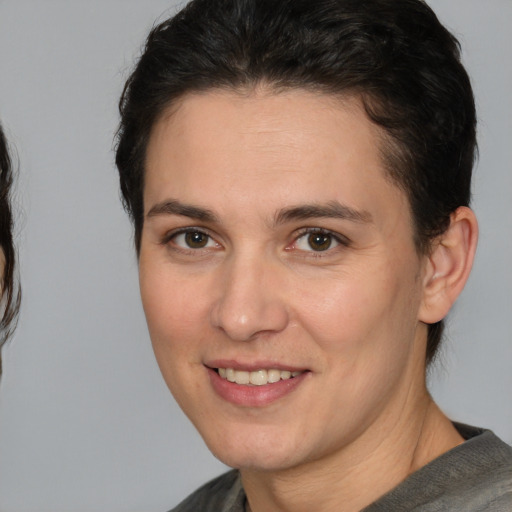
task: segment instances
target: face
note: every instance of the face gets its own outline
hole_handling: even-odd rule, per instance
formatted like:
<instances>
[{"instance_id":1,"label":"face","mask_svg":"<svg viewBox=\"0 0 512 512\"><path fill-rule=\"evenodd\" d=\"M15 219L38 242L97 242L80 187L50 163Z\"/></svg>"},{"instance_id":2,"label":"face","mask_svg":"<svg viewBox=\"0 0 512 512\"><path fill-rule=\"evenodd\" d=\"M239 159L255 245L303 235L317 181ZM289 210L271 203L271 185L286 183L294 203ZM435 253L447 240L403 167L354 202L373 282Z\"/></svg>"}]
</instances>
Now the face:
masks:
<instances>
[{"instance_id":1,"label":"face","mask_svg":"<svg viewBox=\"0 0 512 512\"><path fill-rule=\"evenodd\" d=\"M154 126L148 149L144 197L145 215L140 255L140 283L143 303L157 360L170 390L216 456L232 467L274 470L292 467L331 456L354 444L365 432L396 420L413 391L422 387L426 326L418 320L422 302L424 263L414 247L411 215L405 195L386 177L379 149L379 130L367 119L357 99L341 100L298 90L282 93L258 92L248 95L217 91L187 96Z\"/></svg>"}]
</instances>

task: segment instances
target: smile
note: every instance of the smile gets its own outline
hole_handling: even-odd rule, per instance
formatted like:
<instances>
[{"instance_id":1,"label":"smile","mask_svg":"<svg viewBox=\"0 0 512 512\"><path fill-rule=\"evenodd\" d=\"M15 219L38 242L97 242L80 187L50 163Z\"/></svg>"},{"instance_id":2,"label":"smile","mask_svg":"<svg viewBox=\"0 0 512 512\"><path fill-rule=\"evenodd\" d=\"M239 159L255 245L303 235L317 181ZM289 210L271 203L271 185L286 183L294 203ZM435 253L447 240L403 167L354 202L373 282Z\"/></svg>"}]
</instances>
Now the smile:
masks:
<instances>
[{"instance_id":1,"label":"smile","mask_svg":"<svg viewBox=\"0 0 512 512\"><path fill-rule=\"evenodd\" d=\"M246 385L261 386L291 379L298 376L304 372L298 371L290 372L292 371L273 369L262 369L254 371L248 371L236 370L232 368L217 368L217 372L220 377L230 382L242 385Z\"/></svg>"},{"instance_id":2,"label":"smile","mask_svg":"<svg viewBox=\"0 0 512 512\"><path fill-rule=\"evenodd\" d=\"M263 364L251 367L232 367L227 361L223 363L219 362L210 366L206 366L211 384L214 391L222 400L241 407L260 408L282 399L291 394L296 390L303 387L310 379L312 373L309 369L301 370L294 368L283 369L267 367Z\"/></svg>"}]
</instances>

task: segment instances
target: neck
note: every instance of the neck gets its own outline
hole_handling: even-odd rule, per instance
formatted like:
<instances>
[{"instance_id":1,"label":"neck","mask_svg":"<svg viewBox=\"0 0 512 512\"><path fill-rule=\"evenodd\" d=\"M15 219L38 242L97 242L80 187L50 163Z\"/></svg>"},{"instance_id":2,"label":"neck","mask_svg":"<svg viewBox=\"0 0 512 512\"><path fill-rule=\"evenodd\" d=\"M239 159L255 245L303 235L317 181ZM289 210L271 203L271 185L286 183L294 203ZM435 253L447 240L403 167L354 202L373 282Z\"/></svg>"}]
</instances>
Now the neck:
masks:
<instances>
[{"instance_id":1,"label":"neck","mask_svg":"<svg viewBox=\"0 0 512 512\"><path fill-rule=\"evenodd\" d=\"M251 512L302 512L313 510L355 512L367 506L400 483L409 475L445 452L464 441L448 419L433 402L423 384L423 392L411 403L406 404L400 414L380 418L356 440L340 450L319 460L310 461L300 466L275 472L261 472L250 470L241 470L243 484L246 491Z\"/></svg>"}]
</instances>

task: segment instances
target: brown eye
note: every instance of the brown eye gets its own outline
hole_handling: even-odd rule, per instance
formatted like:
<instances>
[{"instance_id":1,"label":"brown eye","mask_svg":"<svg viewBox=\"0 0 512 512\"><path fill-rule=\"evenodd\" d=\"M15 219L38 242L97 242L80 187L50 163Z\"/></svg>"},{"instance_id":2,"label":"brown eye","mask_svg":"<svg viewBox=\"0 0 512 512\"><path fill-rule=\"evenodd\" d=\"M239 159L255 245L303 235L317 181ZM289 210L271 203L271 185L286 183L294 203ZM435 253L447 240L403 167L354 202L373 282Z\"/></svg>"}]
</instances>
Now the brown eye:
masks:
<instances>
[{"instance_id":1,"label":"brown eye","mask_svg":"<svg viewBox=\"0 0 512 512\"><path fill-rule=\"evenodd\" d=\"M326 233L310 233L308 236L308 243L312 250L317 251L324 251L330 248L332 244L332 236Z\"/></svg>"},{"instance_id":2,"label":"brown eye","mask_svg":"<svg viewBox=\"0 0 512 512\"><path fill-rule=\"evenodd\" d=\"M314 229L305 232L294 241L294 248L305 252L322 252L334 249L340 245L346 245L342 240L341 235L337 236L337 235L328 231L320 229Z\"/></svg>"},{"instance_id":3,"label":"brown eye","mask_svg":"<svg viewBox=\"0 0 512 512\"><path fill-rule=\"evenodd\" d=\"M184 240L186 244L189 248L198 249L206 247L208 243L210 237L204 233L196 231L191 231L184 234Z\"/></svg>"},{"instance_id":4,"label":"brown eye","mask_svg":"<svg viewBox=\"0 0 512 512\"><path fill-rule=\"evenodd\" d=\"M184 249L192 249L196 250L203 249L209 249L217 247L218 245L212 237L202 231L191 229L173 235L168 239L174 245Z\"/></svg>"}]
</instances>

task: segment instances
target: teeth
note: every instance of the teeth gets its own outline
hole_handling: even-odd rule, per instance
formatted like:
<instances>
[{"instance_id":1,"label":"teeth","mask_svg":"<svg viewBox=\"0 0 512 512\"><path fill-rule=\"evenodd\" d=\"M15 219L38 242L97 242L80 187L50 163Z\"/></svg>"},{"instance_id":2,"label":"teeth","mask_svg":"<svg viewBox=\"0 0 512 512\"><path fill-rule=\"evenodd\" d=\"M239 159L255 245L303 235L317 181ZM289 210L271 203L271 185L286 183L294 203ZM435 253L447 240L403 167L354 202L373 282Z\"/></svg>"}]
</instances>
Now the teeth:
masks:
<instances>
[{"instance_id":1,"label":"teeth","mask_svg":"<svg viewBox=\"0 0 512 512\"><path fill-rule=\"evenodd\" d=\"M292 372L283 370L271 369L267 370L263 369L251 372L235 370L231 368L218 368L218 373L221 378L226 379L231 382L235 382L242 385L252 385L259 386L271 383L275 383L281 380L288 380L301 374L302 372L298 371Z\"/></svg>"},{"instance_id":2,"label":"teeth","mask_svg":"<svg viewBox=\"0 0 512 512\"><path fill-rule=\"evenodd\" d=\"M268 372L265 370L260 370L256 371L250 372L249 376L249 380L251 384L258 386L259 385L263 385L268 383Z\"/></svg>"},{"instance_id":3,"label":"teeth","mask_svg":"<svg viewBox=\"0 0 512 512\"><path fill-rule=\"evenodd\" d=\"M235 371L235 383L245 385L249 384L250 380L250 376L249 372L245 371Z\"/></svg>"},{"instance_id":4,"label":"teeth","mask_svg":"<svg viewBox=\"0 0 512 512\"><path fill-rule=\"evenodd\" d=\"M268 378L268 382L270 383L274 383L279 381L281 378L281 373L280 371L275 369L272 369L267 371Z\"/></svg>"}]
</instances>

